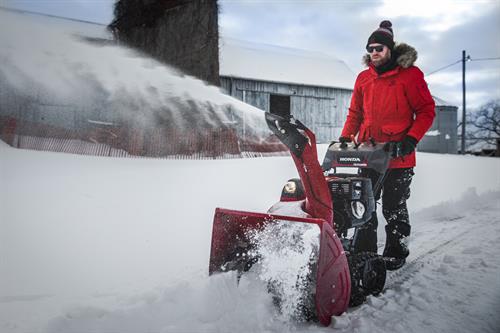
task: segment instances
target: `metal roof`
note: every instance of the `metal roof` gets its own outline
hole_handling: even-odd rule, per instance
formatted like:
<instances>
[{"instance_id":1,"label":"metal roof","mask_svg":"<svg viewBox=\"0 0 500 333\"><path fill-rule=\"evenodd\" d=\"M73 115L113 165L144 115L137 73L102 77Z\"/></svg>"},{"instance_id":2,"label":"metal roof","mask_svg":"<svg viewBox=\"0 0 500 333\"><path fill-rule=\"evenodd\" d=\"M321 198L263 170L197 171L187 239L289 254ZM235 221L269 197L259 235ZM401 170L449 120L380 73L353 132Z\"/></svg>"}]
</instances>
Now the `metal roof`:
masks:
<instances>
[{"instance_id":1,"label":"metal roof","mask_svg":"<svg viewBox=\"0 0 500 333\"><path fill-rule=\"evenodd\" d=\"M220 44L220 75L257 80L327 87L333 87L352 90L356 76L343 61L329 55L318 52L250 42L229 38L222 38Z\"/></svg>"}]
</instances>

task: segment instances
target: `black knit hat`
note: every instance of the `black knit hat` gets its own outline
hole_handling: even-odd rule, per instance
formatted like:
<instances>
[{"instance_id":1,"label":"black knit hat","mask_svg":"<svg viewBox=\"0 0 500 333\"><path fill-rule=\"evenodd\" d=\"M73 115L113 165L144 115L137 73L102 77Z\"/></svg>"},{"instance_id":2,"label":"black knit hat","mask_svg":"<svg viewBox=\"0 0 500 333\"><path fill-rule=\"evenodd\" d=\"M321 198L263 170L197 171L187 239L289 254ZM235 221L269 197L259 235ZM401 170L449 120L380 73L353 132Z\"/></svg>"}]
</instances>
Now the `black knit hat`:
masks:
<instances>
[{"instance_id":1,"label":"black knit hat","mask_svg":"<svg viewBox=\"0 0 500 333\"><path fill-rule=\"evenodd\" d=\"M392 51L395 45L394 40L394 36L392 28L392 22L385 20L380 23L379 28L372 33L368 39L367 46L373 43L377 43L385 45Z\"/></svg>"}]
</instances>

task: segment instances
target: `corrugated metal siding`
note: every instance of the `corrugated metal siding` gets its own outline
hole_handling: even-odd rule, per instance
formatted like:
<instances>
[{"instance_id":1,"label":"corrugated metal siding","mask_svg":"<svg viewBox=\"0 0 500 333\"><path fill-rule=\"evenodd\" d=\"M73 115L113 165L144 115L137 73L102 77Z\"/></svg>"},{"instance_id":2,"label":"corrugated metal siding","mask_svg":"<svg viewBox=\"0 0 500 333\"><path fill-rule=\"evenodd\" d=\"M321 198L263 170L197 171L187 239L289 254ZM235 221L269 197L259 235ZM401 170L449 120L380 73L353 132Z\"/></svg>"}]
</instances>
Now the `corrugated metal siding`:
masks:
<instances>
[{"instance_id":1,"label":"corrugated metal siding","mask_svg":"<svg viewBox=\"0 0 500 333\"><path fill-rule=\"evenodd\" d=\"M438 131L439 135L425 135L419 143L418 146L418 150L423 152L457 154L457 108L452 106L436 106L436 117L432 126L429 132Z\"/></svg>"},{"instance_id":2,"label":"corrugated metal siding","mask_svg":"<svg viewBox=\"0 0 500 333\"><path fill-rule=\"evenodd\" d=\"M270 94L279 94L291 96L291 114L313 130L319 143L326 143L338 137L346 118L347 112L351 97L353 91L343 89L307 86L287 84L275 82L267 82L225 77L221 77L221 86L227 93L245 102L263 110L269 111L269 98Z\"/></svg>"}]
</instances>

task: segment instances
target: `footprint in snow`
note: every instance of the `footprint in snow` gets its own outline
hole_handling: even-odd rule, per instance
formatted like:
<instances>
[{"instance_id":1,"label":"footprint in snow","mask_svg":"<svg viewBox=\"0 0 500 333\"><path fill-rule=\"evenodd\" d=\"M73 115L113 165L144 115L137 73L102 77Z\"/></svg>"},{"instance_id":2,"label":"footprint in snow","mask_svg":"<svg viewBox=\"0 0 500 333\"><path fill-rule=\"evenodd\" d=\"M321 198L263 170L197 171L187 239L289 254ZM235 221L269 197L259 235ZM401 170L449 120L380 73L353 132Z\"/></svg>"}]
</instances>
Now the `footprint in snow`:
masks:
<instances>
[{"instance_id":1,"label":"footprint in snow","mask_svg":"<svg viewBox=\"0 0 500 333\"><path fill-rule=\"evenodd\" d=\"M443 258L443 262L447 264L455 264L456 262L456 258L453 256L449 255L445 255Z\"/></svg>"},{"instance_id":2,"label":"footprint in snow","mask_svg":"<svg viewBox=\"0 0 500 333\"><path fill-rule=\"evenodd\" d=\"M479 260L479 265L483 267L489 267L489 265L482 259Z\"/></svg>"},{"instance_id":3,"label":"footprint in snow","mask_svg":"<svg viewBox=\"0 0 500 333\"><path fill-rule=\"evenodd\" d=\"M483 273L485 270L483 269L489 267L489 266L483 259L479 259L479 261L475 261L469 264L469 268L471 268L475 269L480 267L481 268L482 268Z\"/></svg>"},{"instance_id":4,"label":"footprint in snow","mask_svg":"<svg viewBox=\"0 0 500 333\"><path fill-rule=\"evenodd\" d=\"M437 270L437 272L441 273L442 274L448 274L448 267L445 265L441 264Z\"/></svg>"},{"instance_id":5,"label":"footprint in snow","mask_svg":"<svg viewBox=\"0 0 500 333\"><path fill-rule=\"evenodd\" d=\"M480 247L475 246L473 247L469 247L463 250L462 253L465 254L480 254L482 251Z\"/></svg>"}]
</instances>

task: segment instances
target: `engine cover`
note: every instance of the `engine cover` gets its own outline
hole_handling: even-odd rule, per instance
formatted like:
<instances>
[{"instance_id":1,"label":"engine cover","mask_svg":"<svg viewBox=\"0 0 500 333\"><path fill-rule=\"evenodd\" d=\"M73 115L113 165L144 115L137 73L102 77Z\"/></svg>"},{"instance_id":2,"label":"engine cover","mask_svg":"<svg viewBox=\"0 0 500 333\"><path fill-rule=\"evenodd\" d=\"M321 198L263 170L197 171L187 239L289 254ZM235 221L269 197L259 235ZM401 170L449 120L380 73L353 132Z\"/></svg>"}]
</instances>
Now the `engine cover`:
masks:
<instances>
[{"instance_id":1,"label":"engine cover","mask_svg":"<svg viewBox=\"0 0 500 333\"><path fill-rule=\"evenodd\" d=\"M339 219L338 214L342 214L342 220L347 224L341 227L341 229L346 229L354 227L358 227L364 224L371 218L372 214L375 210L375 200L373 192L371 180L369 178L357 177L352 177L352 175L343 175L346 177L341 177L337 176L328 178L327 181L330 192L332 197L335 214L335 220ZM356 204L361 203L364 207L364 213L360 216L356 216L353 211L353 203Z\"/></svg>"},{"instance_id":2,"label":"engine cover","mask_svg":"<svg viewBox=\"0 0 500 333\"><path fill-rule=\"evenodd\" d=\"M388 168L390 160L390 154L387 147L387 144L379 143L374 144L368 143L364 143L357 145L351 143L343 145L339 143L335 143L330 145L323 161L322 168L325 172L332 168L343 167L353 167L373 169L379 173L384 173Z\"/></svg>"}]
</instances>

